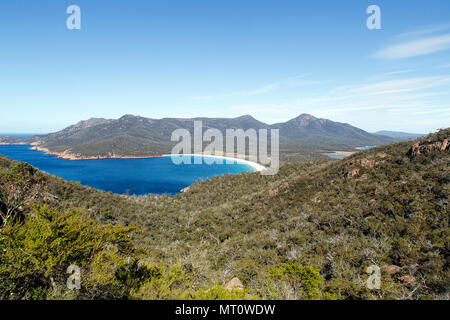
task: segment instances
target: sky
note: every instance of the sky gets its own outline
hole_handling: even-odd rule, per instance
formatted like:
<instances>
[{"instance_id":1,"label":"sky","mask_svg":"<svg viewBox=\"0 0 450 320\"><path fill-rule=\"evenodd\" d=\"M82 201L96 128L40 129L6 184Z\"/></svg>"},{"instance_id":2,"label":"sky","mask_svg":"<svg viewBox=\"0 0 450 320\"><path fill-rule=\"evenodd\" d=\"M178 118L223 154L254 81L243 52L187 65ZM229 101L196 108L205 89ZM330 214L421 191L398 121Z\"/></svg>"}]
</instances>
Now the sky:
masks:
<instances>
[{"instance_id":1,"label":"sky","mask_svg":"<svg viewBox=\"0 0 450 320\"><path fill-rule=\"evenodd\" d=\"M426 133L450 126L450 1L434 0L377 0L315 1L255 0L169 0L165 1L111 0L5 0L0 2L0 133L44 133L57 131L76 122L94 117L115 118L130 114L153 118L176 117L234 117L249 114L259 120L270 124L286 121L303 113L350 124L371 132L386 130ZM70 15L66 12L68 5L78 5L81 11L81 29L68 30L66 22ZM369 5L378 5L381 11L381 29L369 30L365 21L371 16L366 11Z\"/></svg>"}]
</instances>

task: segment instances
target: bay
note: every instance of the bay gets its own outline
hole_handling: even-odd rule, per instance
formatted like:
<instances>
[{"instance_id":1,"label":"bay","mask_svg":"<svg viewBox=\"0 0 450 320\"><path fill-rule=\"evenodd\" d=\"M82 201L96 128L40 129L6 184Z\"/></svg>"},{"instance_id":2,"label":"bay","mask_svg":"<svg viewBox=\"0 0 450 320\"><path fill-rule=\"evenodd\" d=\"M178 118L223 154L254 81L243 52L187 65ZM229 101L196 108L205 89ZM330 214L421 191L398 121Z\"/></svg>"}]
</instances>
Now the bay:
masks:
<instances>
[{"instance_id":1,"label":"bay","mask_svg":"<svg viewBox=\"0 0 450 320\"><path fill-rule=\"evenodd\" d=\"M173 195L180 192L184 188L199 180L227 174L237 174L243 172L252 172L256 170L249 165L235 162L231 164L226 163L222 164L194 164L193 157L189 155L192 164L185 164L175 165L170 157L135 159L68 160L59 158L53 155L48 155L42 152L30 149L30 145L0 145L0 154L17 161L26 162L43 171L70 181L78 181L82 184L101 190L121 194L142 195L151 194L169 194Z\"/></svg>"}]
</instances>

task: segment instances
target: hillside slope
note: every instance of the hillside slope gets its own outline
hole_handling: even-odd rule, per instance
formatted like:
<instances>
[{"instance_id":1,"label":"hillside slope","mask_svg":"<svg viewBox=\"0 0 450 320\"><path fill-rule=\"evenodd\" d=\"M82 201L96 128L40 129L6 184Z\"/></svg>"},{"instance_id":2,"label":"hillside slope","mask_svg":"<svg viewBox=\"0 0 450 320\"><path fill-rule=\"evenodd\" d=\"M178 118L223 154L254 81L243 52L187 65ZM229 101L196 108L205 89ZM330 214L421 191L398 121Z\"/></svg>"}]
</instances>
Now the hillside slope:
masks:
<instances>
[{"instance_id":1,"label":"hillside slope","mask_svg":"<svg viewBox=\"0 0 450 320\"><path fill-rule=\"evenodd\" d=\"M284 123L275 124L271 127L280 129L280 135L286 138L290 139L299 143L306 144L324 146L330 145L339 146L345 148L349 146L381 145L393 141L385 136L375 135L345 123L334 122L330 120L316 118L308 114L303 114Z\"/></svg>"},{"instance_id":2,"label":"hillside slope","mask_svg":"<svg viewBox=\"0 0 450 320\"><path fill-rule=\"evenodd\" d=\"M396 139L400 140L398 141L405 140L414 140L422 137L426 135L425 134L411 133L402 132L392 131L387 131L383 130L385 131L378 131L374 134L387 136Z\"/></svg>"},{"instance_id":3,"label":"hillside slope","mask_svg":"<svg viewBox=\"0 0 450 320\"><path fill-rule=\"evenodd\" d=\"M170 265L177 261L193 272L194 282L199 286L217 283L224 284L233 277L238 277L252 295L272 299L286 299L307 298L302 292L305 279L287 283L274 276L274 269L278 272L283 264L315 267L324 279L319 289L327 297L342 299L443 299L447 297L450 283L449 260L450 238L448 202L449 196L450 128L416 141L393 144L358 153L345 159L331 162L322 160L284 165L275 177L266 177L253 172L226 176L196 183L190 187L190 191L171 198L154 196L142 197L126 197L100 191L37 172L25 178L32 186L15 188L2 175L2 211L6 210L11 195L26 189L19 207L25 217L29 214L27 205L40 201L58 209L76 207L87 211L103 223L119 223L125 225L137 225L141 231L134 239L135 244L147 248L151 257L159 259ZM366 287L366 268L371 265L378 265L382 270L381 289L372 291ZM0 157L1 172L9 171L16 166L10 160Z\"/></svg>"}]
</instances>

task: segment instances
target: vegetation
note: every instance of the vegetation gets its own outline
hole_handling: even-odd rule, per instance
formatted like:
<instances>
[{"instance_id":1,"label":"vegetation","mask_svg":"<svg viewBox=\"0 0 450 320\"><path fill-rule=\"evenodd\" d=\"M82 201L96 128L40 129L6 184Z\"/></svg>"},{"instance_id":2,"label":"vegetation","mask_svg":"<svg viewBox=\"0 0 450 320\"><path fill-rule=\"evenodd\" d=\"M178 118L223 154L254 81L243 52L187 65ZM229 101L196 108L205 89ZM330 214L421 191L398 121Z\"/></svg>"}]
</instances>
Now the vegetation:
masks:
<instances>
[{"instance_id":1,"label":"vegetation","mask_svg":"<svg viewBox=\"0 0 450 320\"><path fill-rule=\"evenodd\" d=\"M280 134L281 161L302 161L320 157L323 152L340 149L351 150L355 147L367 145L378 145L390 143L395 140L386 136L369 133L347 124L339 123L324 119L319 119L307 114L303 114L298 117L284 123L269 125L259 121L249 116L245 116L229 119L222 118L166 119L151 119L130 115L126 115L116 120L99 119L95 118L86 121L82 121L61 131L45 135L21 139L10 137L0 137L0 143L36 143L41 147L55 153L64 153L76 158L86 157L137 156L157 156L170 153L176 142L171 141L172 132L181 128L187 129L193 137L194 120L202 121L202 125L205 130L212 128L220 130L225 137L226 129L239 128L244 130L253 129L278 129Z\"/></svg>"},{"instance_id":2,"label":"vegetation","mask_svg":"<svg viewBox=\"0 0 450 320\"><path fill-rule=\"evenodd\" d=\"M188 192L172 197L149 195L144 197L124 196L99 191L43 173L29 166L0 157L0 203L3 227L0 231L0 294L2 299L103 299L446 299L450 285L449 258L449 143L450 129L446 129L417 141L403 142L357 153L343 160L331 161L323 159L283 165L276 176L262 176L256 172L214 178L194 183ZM81 267L81 290L67 290L67 268L70 264ZM367 266L376 265L381 268L381 288L371 290L366 286ZM245 290L226 290L224 285L235 276L244 284Z\"/></svg>"},{"instance_id":3,"label":"vegetation","mask_svg":"<svg viewBox=\"0 0 450 320\"><path fill-rule=\"evenodd\" d=\"M269 277L278 281L289 286L283 285L284 288L288 287L292 292L292 297L288 294L283 296L284 299L295 298L299 298L305 300L315 300L323 298L323 293L319 291L319 286L323 283L324 279L320 274L319 270L310 266L301 266L296 263L281 263L269 269ZM327 298L333 296L331 295L326 295ZM283 292L283 289L278 291Z\"/></svg>"}]
</instances>

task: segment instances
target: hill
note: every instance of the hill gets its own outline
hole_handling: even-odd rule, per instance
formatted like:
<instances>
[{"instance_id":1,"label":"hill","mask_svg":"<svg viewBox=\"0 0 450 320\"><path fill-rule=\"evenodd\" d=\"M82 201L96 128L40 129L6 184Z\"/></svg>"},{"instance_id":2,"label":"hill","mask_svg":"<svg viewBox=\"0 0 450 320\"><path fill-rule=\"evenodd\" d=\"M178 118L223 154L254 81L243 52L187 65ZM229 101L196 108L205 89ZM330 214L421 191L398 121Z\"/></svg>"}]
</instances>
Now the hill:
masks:
<instances>
[{"instance_id":1,"label":"hill","mask_svg":"<svg viewBox=\"0 0 450 320\"><path fill-rule=\"evenodd\" d=\"M419 138L425 136L425 134L409 133L393 131L379 131L374 134L386 136L396 139L401 140L414 140Z\"/></svg>"},{"instance_id":2,"label":"hill","mask_svg":"<svg viewBox=\"0 0 450 320\"><path fill-rule=\"evenodd\" d=\"M223 284L236 276L244 283L247 296L274 299L446 299L450 282L449 261L449 196L450 128L416 141L397 143L357 153L345 159L334 161L319 160L283 165L276 176L262 176L256 173L229 175L195 183L187 192L171 198L158 196L128 197L103 192L42 173L31 167L0 157L1 203L2 216L14 212L16 220L10 220L1 232L9 236L1 239L4 252L0 256L0 292L2 298L21 297L27 297L23 292L33 292L39 298L64 297L68 294L62 281L67 265L78 260L88 278L84 283L87 287L71 298L90 298L94 297L171 299L178 298L224 298ZM366 286L367 266L376 265L381 268L381 289L371 290ZM90 251L78 245L84 241L92 243L91 233L103 234L100 244ZM131 225L137 226L132 239L124 235L130 231L119 229ZM33 246L33 238L48 242ZM72 259L67 259L60 252L70 252ZM119 248L111 251L96 248ZM71 218L64 218L67 209ZM74 207L82 213L73 213Z\"/></svg>"},{"instance_id":3,"label":"hill","mask_svg":"<svg viewBox=\"0 0 450 320\"><path fill-rule=\"evenodd\" d=\"M0 143L33 143L41 150L67 158L102 157L153 156L170 153L175 143L170 141L171 135L174 130L181 128L186 129L193 133L194 120L201 120L204 130L212 128L218 129L225 135L225 129L280 129L280 149L284 158L301 153L305 154L312 153L317 157L324 151L341 149L350 150L362 145L380 145L390 143L393 139L368 133L353 126L324 119L319 119L307 114L303 114L298 117L287 122L273 125L269 125L259 121L248 115L231 119L223 118L204 118L182 119L175 118L155 119L144 118L138 116L126 115L116 120L101 119L95 118L78 123L58 132L24 139L0 137Z\"/></svg>"},{"instance_id":4,"label":"hill","mask_svg":"<svg viewBox=\"0 0 450 320\"><path fill-rule=\"evenodd\" d=\"M280 129L280 136L284 137L303 144L318 145L324 147L331 145L344 148L368 145L381 145L393 141L388 138L372 134L360 129L345 123L334 122L330 120L316 118L308 114L303 114L284 123L273 124L272 128Z\"/></svg>"}]
</instances>

